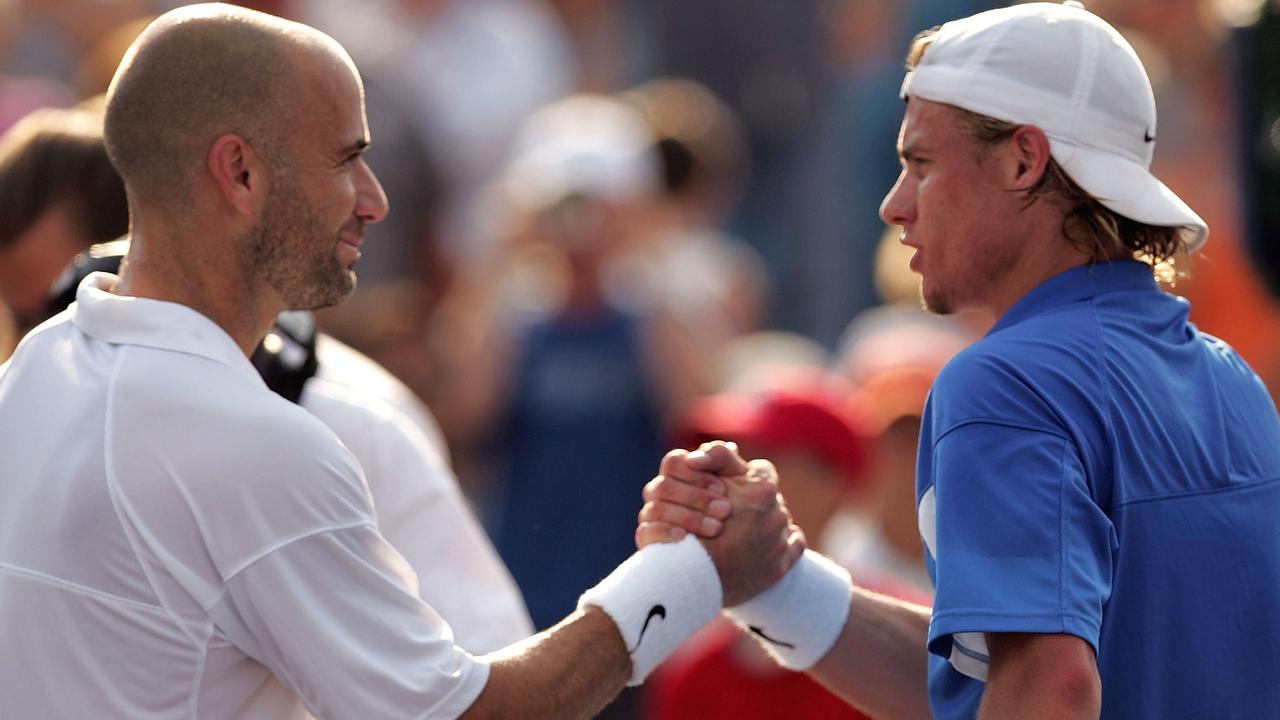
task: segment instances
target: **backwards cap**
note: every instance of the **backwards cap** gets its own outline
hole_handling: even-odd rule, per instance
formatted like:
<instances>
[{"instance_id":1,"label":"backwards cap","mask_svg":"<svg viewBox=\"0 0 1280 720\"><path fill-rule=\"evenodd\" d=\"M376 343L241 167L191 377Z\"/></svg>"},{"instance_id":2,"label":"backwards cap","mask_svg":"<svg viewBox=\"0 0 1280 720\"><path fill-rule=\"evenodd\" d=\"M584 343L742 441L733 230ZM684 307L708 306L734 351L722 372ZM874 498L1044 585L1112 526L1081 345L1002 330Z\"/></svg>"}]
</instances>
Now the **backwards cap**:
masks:
<instances>
[{"instance_id":1,"label":"backwards cap","mask_svg":"<svg viewBox=\"0 0 1280 720\"><path fill-rule=\"evenodd\" d=\"M1156 107L1150 81L1133 48L1114 28L1073 0L1062 3L1035 2L989 11L942 25L916 67L905 77L900 94L950 105L1007 122L1033 125L1046 132L1053 157L1072 180L1106 207L1124 217L1149 225L1178 227L1188 253L1199 248L1208 237L1208 225L1175 194L1149 172L1156 138Z\"/></svg>"}]
</instances>

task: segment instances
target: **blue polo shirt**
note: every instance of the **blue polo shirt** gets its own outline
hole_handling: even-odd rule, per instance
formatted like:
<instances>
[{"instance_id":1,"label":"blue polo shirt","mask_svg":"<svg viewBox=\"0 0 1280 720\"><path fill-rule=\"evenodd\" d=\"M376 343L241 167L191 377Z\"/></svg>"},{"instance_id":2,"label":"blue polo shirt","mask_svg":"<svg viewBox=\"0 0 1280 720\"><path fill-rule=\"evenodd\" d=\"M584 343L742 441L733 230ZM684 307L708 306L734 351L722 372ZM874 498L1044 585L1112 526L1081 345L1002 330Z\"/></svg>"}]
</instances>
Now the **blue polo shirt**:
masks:
<instances>
[{"instance_id":1,"label":"blue polo shirt","mask_svg":"<svg viewBox=\"0 0 1280 720\"><path fill-rule=\"evenodd\" d=\"M1012 307L985 338L954 358L940 374L926 407L920 444L917 491L921 529L937 594L929 636L931 701L936 718L974 718L986 674L985 632L1071 634L1088 641L1097 652L1105 718L1280 718L1280 420L1264 384L1232 348L1189 324L1187 301L1160 291L1144 263L1121 261L1073 269L1048 280Z\"/></svg>"}]
</instances>

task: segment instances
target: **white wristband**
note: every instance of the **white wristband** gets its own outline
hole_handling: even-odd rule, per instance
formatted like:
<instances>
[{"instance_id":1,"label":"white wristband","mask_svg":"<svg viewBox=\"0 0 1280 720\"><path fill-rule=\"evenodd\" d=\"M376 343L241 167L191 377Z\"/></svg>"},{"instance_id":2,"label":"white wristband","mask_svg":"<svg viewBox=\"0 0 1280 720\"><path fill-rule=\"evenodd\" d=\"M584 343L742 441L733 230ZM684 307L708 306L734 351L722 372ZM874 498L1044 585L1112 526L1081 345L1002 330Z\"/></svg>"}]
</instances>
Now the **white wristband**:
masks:
<instances>
[{"instance_id":1,"label":"white wristband","mask_svg":"<svg viewBox=\"0 0 1280 720\"><path fill-rule=\"evenodd\" d=\"M632 675L627 685L636 686L678 646L719 614L722 604L722 590L715 565L698 539L691 535L676 543L664 543L649 545L634 554L607 577L580 597L578 606L595 605L606 611L617 626L632 660Z\"/></svg>"},{"instance_id":2,"label":"white wristband","mask_svg":"<svg viewBox=\"0 0 1280 720\"><path fill-rule=\"evenodd\" d=\"M789 669L801 671L811 668L833 647L846 622L852 593L851 578L846 570L812 550L806 550L800 559L778 583L749 601L727 611L728 615L746 630L750 631L778 662Z\"/></svg>"}]
</instances>

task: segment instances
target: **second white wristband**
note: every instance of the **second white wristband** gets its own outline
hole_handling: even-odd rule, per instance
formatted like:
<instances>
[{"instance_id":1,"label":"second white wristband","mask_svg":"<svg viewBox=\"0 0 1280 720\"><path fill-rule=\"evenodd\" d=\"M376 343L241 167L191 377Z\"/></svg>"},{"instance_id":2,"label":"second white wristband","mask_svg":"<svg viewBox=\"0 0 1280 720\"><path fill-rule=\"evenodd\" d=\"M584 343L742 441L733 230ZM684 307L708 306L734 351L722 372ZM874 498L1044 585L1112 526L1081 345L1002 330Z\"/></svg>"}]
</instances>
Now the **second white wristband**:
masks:
<instances>
[{"instance_id":1,"label":"second white wristband","mask_svg":"<svg viewBox=\"0 0 1280 720\"><path fill-rule=\"evenodd\" d=\"M807 670L815 664L833 647L847 620L852 593L851 579L847 571L818 553L807 549L804 554L777 584L743 604L728 610L727 614L746 630L750 631L780 664L792 670Z\"/></svg>"}]
</instances>

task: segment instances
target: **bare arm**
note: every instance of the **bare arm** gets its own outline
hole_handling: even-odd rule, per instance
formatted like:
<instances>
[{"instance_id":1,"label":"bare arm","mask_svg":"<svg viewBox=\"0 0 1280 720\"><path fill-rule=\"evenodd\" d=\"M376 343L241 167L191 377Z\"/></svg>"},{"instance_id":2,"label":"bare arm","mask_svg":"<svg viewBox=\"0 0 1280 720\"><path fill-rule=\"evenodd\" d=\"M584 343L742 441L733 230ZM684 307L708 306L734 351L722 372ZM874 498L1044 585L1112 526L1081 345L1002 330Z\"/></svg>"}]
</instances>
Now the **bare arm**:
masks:
<instances>
[{"instance_id":1,"label":"bare arm","mask_svg":"<svg viewBox=\"0 0 1280 720\"><path fill-rule=\"evenodd\" d=\"M990 660L987 683L979 713L980 720L999 720L1033 717L1048 720L1063 720L1098 719L1101 709L1101 684L1092 647L1082 639L1071 635L990 633L987 637Z\"/></svg>"},{"instance_id":2,"label":"bare arm","mask_svg":"<svg viewBox=\"0 0 1280 720\"><path fill-rule=\"evenodd\" d=\"M526 718L590 718L599 713L623 688L631 671L631 663L621 636L612 620L598 608L589 605L584 612L576 612L554 627L516 645L485 657L491 664L490 677L482 694L462 718L466 720L519 717Z\"/></svg>"},{"instance_id":3,"label":"bare arm","mask_svg":"<svg viewBox=\"0 0 1280 720\"><path fill-rule=\"evenodd\" d=\"M930 615L929 608L874 593L855 586L847 622L834 647L809 671L810 675L844 700L870 716L880 718L931 718L927 689L927 637Z\"/></svg>"}]
</instances>

